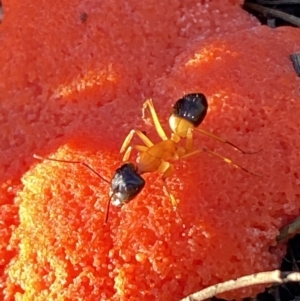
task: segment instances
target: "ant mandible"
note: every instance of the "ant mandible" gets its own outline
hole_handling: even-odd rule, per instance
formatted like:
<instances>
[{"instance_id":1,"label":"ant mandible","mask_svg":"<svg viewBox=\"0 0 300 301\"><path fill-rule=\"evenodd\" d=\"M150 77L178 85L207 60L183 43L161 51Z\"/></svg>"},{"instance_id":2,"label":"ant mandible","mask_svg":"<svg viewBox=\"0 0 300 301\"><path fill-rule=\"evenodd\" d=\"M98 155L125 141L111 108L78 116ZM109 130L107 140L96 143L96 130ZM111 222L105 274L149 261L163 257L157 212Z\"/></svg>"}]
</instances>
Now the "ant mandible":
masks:
<instances>
[{"instance_id":1,"label":"ant mandible","mask_svg":"<svg viewBox=\"0 0 300 301\"><path fill-rule=\"evenodd\" d=\"M142 174L155 171L162 174L162 180L164 184L164 188L166 193L169 197L173 206L176 207L178 203L174 196L169 190L166 183L166 179L171 176L174 171L174 166L171 162L177 161L197 154L201 152L206 152L224 161L228 164L243 170L248 173L256 176L260 176L237 164L230 159L206 148L196 149L193 148L193 131L195 130L220 142L225 143L244 154L252 154L257 152L247 152L225 139L197 127L202 123L206 115L208 107L208 103L204 94L200 93L192 93L184 96L175 103L172 113L169 119L169 124L172 131L171 137L168 137L162 127L153 104L152 99L147 99L144 103L142 109L142 114L144 119L146 108L150 110L155 129L162 141L155 144L141 131L134 129L129 132L122 145L120 153L124 153L123 160L127 162L133 149L138 151L136 163L136 174L142 175ZM145 145L130 145L132 139L135 133ZM178 144L182 138L185 138L185 147Z\"/></svg>"},{"instance_id":2,"label":"ant mandible","mask_svg":"<svg viewBox=\"0 0 300 301\"><path fill-rule=\"evenodd\" d=\"M123 160L128 162L132 149L136 149L139 153L135 164L127 162L117 168L111 180L107 180L86 163L81 161L77 161L63 160L45 157L34 154L33 157L40 160L48 160L63 163L76 164L80 164L86 167L101 179L110 185L109 198L107 205L104 224L107 224L111 204L116 207L121 207L135 198L141 191L145 185L145 181L141 176L142 174L156 171L162 174L162 179L164 183L164 188L171 201L172 205L176 207L178 202L168 188L166 184L166 178L170 176L174 170L174 165L169 161L174 161L186 158L201 152L206 152L223 160L227 163L246 172L256 176L258 175L249 171L243 167L235 163L230 159L222 156L213 151L204 148L195 150L193 147L193 131L196 130L214 139L227 144L244 154L251 154L255 152L246 152L229 141L204 130L197 128L206 116L208 105L206 98L203 93L195 93L191 94L187 94L177 101L173 107L173 111L169 119L169 123L172 131L171 137L168 138L160 123L160 122L151 99L146 100L143 105L142 111L144 116L145 108L149 108L154 124L156 130L162 141L155 144L140 130L131 130L123 142L120 153L124 153ZM145 145L129 145L132 139L135 133ZM178 144L182 137L186 139L185 147L177 145Z\"/></svg>"}]
</instances>

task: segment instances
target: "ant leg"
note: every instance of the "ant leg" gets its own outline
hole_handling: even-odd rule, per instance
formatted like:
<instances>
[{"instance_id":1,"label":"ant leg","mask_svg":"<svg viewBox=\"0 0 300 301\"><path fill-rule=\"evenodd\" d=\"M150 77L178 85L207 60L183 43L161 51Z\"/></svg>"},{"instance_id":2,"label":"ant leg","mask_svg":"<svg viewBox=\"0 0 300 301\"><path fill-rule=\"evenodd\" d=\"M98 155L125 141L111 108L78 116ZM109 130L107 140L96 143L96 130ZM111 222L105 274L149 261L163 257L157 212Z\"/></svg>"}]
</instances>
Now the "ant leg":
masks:
<instances>
[{"instance_id":1,"label":"ant leg","mask_svg":"<svg viewBox=\"0 0 300 301\"><path fill-rule=\"evenodd\" d=\"M255 176L262 177L261 175L255 173L248 170L240 165L239 165L230 159L219 154L213 151L209 150L205 148L201 148L203 149L193 151L181 157L181 159L189 157L197 154L203 152L205 152L214 156L222 160L228 164L236 168L241 169L246 172L250 174Z\"/></svg>"},{"instance_id":2,"label":"ant leg","mask_svg":"<svg viewBox=\"0 0 300 301\"><path fill-rule=\"evenodd\" d=\"M144 144L148 147L150 147L154 145L150 139L142 132L140 130L136 130L134 129L132 130L131 130L124 140L123 144L122 144L120 152L121 153L125 152L129 146L134 134L137 134Z\"/></svg>"},{"instance_id":3,"label":"ant leg","mask_svg":"<svg viewBox=\"0 0 300 301\"><path fill-rule=\"evenodd\" d=\"M148 107L150 111L155 128L158 134L162 140L168 140L168 138L160 122L153 104L152 99L148 99L143 103L142 112L142 118L145 119L145 109Z\"/></svg>"},{"instance_id":4,"label":"ant leg","mask_svg":"<svg viewBox=\"0 0 300 301\"><path fill-rule=\"evenodd\" d=\"M148 150L148 147L147 146L139 145L135 145L133 146L128 146L128 147L123 157L122 161L124 162L128 161L129 158L132 150L133 149L137 150L141 152L144 152Z\"/></svg>"},{"instance_id":5,"label":"ant leg","mask_svg":"<svg viewBox=\"0 0 300 301\"><path fill-rule=\"evenodd\" d=\"M174 166L170 163L165 161L164 160L158 169L159 174L160 173L162 173L162 180L164 184L164 186L163 186L165 194L169 197L173 207L176 208L178 204L178 202L174 196L170 191L168 187L166 182L166 178L170 177L173 174L174 170Z\"/></svg>"},{"instance_id":6,"label":"ant leg","mask_svg":"<svg viewBox=\"0 0 300 301\"><path fill-rule=\"evenodd\" d=\"M234 144L227 140L221 137L215 135L211 133L200 128L195 128L195 130L199 131L201 133L218 141L229 145L235 149L239 151L244 154L254 154L259 152L262 150L250 152L249 151L245 151L240 148Z\"/></svg>"}]
</instances>

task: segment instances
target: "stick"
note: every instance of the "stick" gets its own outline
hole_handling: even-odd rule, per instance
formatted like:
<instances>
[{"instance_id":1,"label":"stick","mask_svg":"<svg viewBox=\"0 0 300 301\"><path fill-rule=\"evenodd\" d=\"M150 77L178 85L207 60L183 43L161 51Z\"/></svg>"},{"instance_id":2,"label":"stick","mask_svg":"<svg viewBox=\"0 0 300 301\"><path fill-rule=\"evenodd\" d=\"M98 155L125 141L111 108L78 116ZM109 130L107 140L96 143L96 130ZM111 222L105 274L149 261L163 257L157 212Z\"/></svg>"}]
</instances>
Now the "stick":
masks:
<instances>
[{"instance_id":1,"label":"stick","mask_svg":"<svg viewBox=\"0 0 300 301\"><path fill-rule=\"evenodd\" d=\"M235 280L231 280L208 287L200 291L190 295L187 297L180 300L181 301L202 301L215 296L219 294L241 288L259 284L270 284L274 283L279 284L290 282L300 282L300 272L282 272L279 270L273 270L275 271L263 272L254 274L241 277Z\"/></svg>"},{"instance_id":2,"label":"stick","mask_svg":"<svg viewBox=\"0 0 300 301\"><path fill-rule=\"evenodd\" d=\"M286 21L298 27L300 27L300 19L296 17L286 13L282 12L281 11L265 7L255 4L249 3L245 3L244 6L244 8L253 10L262 13L264 16L269 15L273 16Z\"/></svg>"}]
</instances>

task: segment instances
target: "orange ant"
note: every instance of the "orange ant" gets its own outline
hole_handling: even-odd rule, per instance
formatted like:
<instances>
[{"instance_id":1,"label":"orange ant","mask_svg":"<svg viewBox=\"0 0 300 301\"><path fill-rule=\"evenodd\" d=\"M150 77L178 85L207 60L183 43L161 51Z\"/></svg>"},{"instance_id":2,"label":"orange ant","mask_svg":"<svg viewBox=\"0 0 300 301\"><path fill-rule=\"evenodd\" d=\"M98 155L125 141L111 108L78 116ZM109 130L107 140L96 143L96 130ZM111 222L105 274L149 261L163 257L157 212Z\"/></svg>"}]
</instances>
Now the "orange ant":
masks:
<instances>
[{"instance_id":1,"label":"orange ant","mask_svg":"<svg viewBox=\"0 0 300 301\"><path fill-rule=\"evenodd\" d=\"M48 160L63 163L80 164L86 167L101 179L110 185L109 199L107 203L105 223L107 223L109 214L110 204L116 207L121 207L135 198L141 191L145 184L145 180L140 176L145 173L157 171L162 174L162 178L166 192L175 208L177 205L177 201L166 185L166 178L170 176L174 170L173 164L169 162L179 160L196 154L202 152L206 152L219 158L231 165L253 175L258 176L258 175L249 171L231 160L205 148L193 150L193 130L197 130L202 133L219 141L230 145L235 149L245 154L249 154L254 153L244 151L230 142L213 134L197 128L206 116L208 105L206 98L203 93L195 93L193 94L187 94L177 101L173 107L173 111L169 119L169 123L172 130L171 138L167 137L160 123L151 99L146 100L143 105L142 111L144 117L144 112L147 107L149 108L156 130L162 141L155 145L141 130L131 130L123 142L120 153L124 153L123 162L129 159L132 149L139 151L137 159L135 164L129 162L125 163L115 171L114 175L110 181L103 177L85 162L54 159L40 156L33 154L34 158L41 160ZM129 146L134 134L137 134L145 145L137 145ZM177 146L181 138L186 138L185 146Z\"/></svg>"},{"instance_id":2,"label":"orange ant","mask_svg":"<svg viewBox=\"0 0 300 301\"><path fill-rule=\"evenodd\" d=\"M241 169L250 174L260 176L249 171L245 168L237 164L230 159L206 148L196 149L193 148L193 131L196 130L220 142L225 143L244 154L252 154L255 152L247 152L225 139L217 136L198 127L204 119L207 113L208 105L205 95L201 93L192 93L184 96L175 103L172 113L169 119L169 124L172 131L171 137L169 138L162 127L153 104L152 99L147 99L144 103L142 109L143 119L147 108L150 110L151 116L156 130L162 141L155 144L140 130L131 130L125 139L121 148L120 153L124 153L123 160L127 162L133 149L138 150L138 156L136 162L136 173L140 175L150 172L155 172L161 173L165 191L169 197L173 206L176 207L178 202L168 188L166 184L166 180L174 171L174 167L171 162L186 158L197 154L201 152L206 152L216 157L237 168ZM144 145L130 145L134 133L140 138ZM185 146L179 146L178 144L182 138L185 138Z\"/></svg>"}]
</instances>

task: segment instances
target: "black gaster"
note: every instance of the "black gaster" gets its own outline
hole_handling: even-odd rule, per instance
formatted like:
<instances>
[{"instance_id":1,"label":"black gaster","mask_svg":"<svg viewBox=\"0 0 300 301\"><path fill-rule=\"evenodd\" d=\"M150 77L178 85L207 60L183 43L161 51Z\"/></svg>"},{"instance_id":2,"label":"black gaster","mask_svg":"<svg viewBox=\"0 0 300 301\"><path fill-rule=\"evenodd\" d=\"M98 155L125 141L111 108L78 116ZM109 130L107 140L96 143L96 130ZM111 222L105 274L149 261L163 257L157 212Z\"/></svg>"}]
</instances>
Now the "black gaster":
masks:
<instances>
[{"instance_id":1,"label":"black gaster","mask_svg":"<svg viewBox=\"0 0 300 301\"><path fill-rule=\"evenodd\" d=\"M110 194L111 200L111 204L117 207L121 207L125 204L129 202L138 195L143 188L145 184L144 180L137 172L135 165L131 163L126 163L116 170L114 175L111 181Z\"/></svg>"},{"instance_id":2,"label":"black gaster","mask_svg":"<svg viewBox=\"0 0 300 301\"><path fill-rule=\"evenodd\" d=\"M174 104L172 114L176 116L178 116L192 123L195 127L199 126L204 119L206 115L208 107L207 99L206 98L204 94L200 93L191 93L193 94L188 94L184 96L180 99Z\"/></svg>"}]
</instances>

